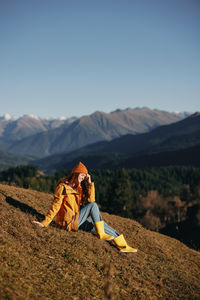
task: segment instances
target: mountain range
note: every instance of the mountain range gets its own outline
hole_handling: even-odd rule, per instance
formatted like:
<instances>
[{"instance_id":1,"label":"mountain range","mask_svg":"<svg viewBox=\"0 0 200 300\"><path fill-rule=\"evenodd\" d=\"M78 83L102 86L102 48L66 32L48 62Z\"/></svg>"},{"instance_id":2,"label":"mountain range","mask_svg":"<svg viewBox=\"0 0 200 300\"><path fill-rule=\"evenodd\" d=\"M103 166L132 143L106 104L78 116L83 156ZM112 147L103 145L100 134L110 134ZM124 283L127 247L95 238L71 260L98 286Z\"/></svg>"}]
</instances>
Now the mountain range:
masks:
<instances>
[{"instance_id":1,"label":"mountain range","mask_svg":"<svg viewBox=\"0 0 200 300\"><path fill-rule=\"evenodd\" d=\"M19 117L12 116L8 114L4 114L6 115L0 117L0 145L1 149L6 150L17 142L29 136L42 132L57 128L64 124L68 124L74 121L77 117L68 118L64 117L58 118L42 118L32 115L26 115Z\"/></svg>"},{"instance_id":2,"label":"mountain range","mask_svg":"<svg viewBox=\"0 0 200 300\"><path fill-rule=\"evenodd\" d=\"M180 121L167 125L160 126L149 132L135 135L129 134L108 142L109 141L99 142L68 153L63 153L58 155L54 155L37 161L35 162L44 170L50 172L60 169L71 169L76 162L80 160L86 164L89 168L103 168L126 167L147 167L169 165L193 165L200 166L200 159L199 155L200 143L200 113L196 113Z\"/></svg>"},{"instance_id":3,"label":"mountain range","mask_svg":"<svg viewBox=\"0 0 200 300\"><path fill-rule=\"evenodd\" d=\"M127 134L139 134L151 131L153 129L159 126L168 124L182 120L187 115L184 113L173 113L157 110L153 110L143 107L145 108L137 108L133 109L129 108L124 110L117 110L110 113L98 112L78 118L62 119L43 119L32 116L26 116L16 119L8 118L0 119L0 150L22 155L29 155L40 158L57 153L73 151L87 145L102 141L109 141Z\"/></svg>"},{"instance_id":4,"label":"mountain range","mask_svg":"<svg viewBox=\"0 0 200 300\"><path fill-rule=\"evenodd\" d=\"M88 116L68 118L64 117L60 118L43 119L32 115L27 115L17 118L7 115L0 118L0 171L10 166L30 163L35 164L41 168L44 172L51 173L63 168L71 168L79 160L84 162L90 168L143 167L147 167L171 165L192 165L199 166L200 130L200 113L191 114L187 113L170 113L165 111L153 110L144 107L132 109L128 108L124 110L117 110L110 113L96 112Z\"/></svg>"}]
</instances>

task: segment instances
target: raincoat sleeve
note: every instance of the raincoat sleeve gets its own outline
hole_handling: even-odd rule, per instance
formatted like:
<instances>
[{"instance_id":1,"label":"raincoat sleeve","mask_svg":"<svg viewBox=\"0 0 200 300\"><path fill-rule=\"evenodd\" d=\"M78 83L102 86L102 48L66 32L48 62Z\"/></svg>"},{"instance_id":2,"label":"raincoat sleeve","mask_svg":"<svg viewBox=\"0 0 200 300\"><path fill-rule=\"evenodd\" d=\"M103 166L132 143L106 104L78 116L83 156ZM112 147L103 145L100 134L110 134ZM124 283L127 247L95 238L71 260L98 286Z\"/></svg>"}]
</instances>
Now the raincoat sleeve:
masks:
<instances>
[{"instance_id":1,"label":"raincoat sleeve","mask_svg":"<svg viewBox=\"0 0 200 300\"><path fill-rule=\"evenodd\" d=\"M91 182L90 186L89 187L89 192L88 190L89 193L88 202L95 202L95 189L94 182Z\"/></svg>"},{"instance_id":2,"label":"raincoat sleeve","mask_svg":"<svg viewBox=\"0 0 200 300\"><path fill-rule=\"evenodd\" d=\"M64 196L63 192L65 187L64 186L63 184L59 184L56 189L54 195L54 199L50 209L49 210L45 218L41 223L46 227L48 226L58 212L62 204L62 203Z\"/></svg>"}]
</instances>

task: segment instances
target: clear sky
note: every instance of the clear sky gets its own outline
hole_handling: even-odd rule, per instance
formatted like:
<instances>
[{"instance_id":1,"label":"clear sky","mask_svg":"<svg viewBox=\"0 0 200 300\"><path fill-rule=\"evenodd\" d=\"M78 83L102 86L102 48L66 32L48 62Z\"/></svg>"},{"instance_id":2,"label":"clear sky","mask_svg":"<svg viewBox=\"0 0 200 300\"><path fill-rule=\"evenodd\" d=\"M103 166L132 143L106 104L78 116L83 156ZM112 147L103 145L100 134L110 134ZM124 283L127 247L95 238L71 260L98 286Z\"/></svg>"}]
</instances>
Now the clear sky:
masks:
<instances>
[{"instance_id":1,"label":"clear sky","mask_svg":"<svg viewBox=\"0 0 200 300\"><path fill-rule=\"evenodd\" d=\"M195 111L200 110L200 0L69 0L0 0L0 115L7 113L16 115L31 114L43 117L58 116L79 116L92 113L97 110L109 112L119 108L149 107L171 111Z\"/></svg>"}]
</instances>

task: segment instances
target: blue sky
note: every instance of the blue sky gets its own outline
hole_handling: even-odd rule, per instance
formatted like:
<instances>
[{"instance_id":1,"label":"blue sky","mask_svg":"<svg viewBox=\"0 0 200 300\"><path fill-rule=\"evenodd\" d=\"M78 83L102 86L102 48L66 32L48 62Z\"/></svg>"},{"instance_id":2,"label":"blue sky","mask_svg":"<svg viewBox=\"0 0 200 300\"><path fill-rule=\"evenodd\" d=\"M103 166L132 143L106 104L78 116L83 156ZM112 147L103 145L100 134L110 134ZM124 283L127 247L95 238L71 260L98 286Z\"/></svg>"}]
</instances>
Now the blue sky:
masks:
<instances>
[{"instance_id":1,"label":"blue sky","mask_svg":"<svg viewBox=\"0 0 200 300\"><path fill-rule=\"evenodd\" d=\"M16 115L33 114L43 117L58 116L79 116L92 113L97 110L109 112L119 108L123 109L129 107L146 107L172 111L195 111L200 110L200 37L199 31L200 25L200 1L196 0L100 0L69 0L0 0L0 96L1 106L0 115L7 113Z\"/></svg>"}]
</instances>

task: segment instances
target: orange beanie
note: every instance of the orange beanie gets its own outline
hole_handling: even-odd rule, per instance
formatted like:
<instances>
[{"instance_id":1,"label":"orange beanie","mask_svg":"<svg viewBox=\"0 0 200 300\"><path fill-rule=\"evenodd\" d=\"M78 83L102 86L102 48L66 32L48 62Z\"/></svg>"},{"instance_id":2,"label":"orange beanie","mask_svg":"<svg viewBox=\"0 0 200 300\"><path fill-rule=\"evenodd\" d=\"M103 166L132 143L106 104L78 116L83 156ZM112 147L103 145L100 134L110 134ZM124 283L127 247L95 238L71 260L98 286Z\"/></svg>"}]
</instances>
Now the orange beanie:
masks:
<instances>
[{"instance_id":1,"label":"orange beanie","mask_svg":"<svg viewBox=\"0 0 200 300\"><path fill-rule=\"evenodd\" d=\"M88 171L85 165L80 162L73 168L72 173L83 173L88 174Z\"/></svg>"}]
</instances>

